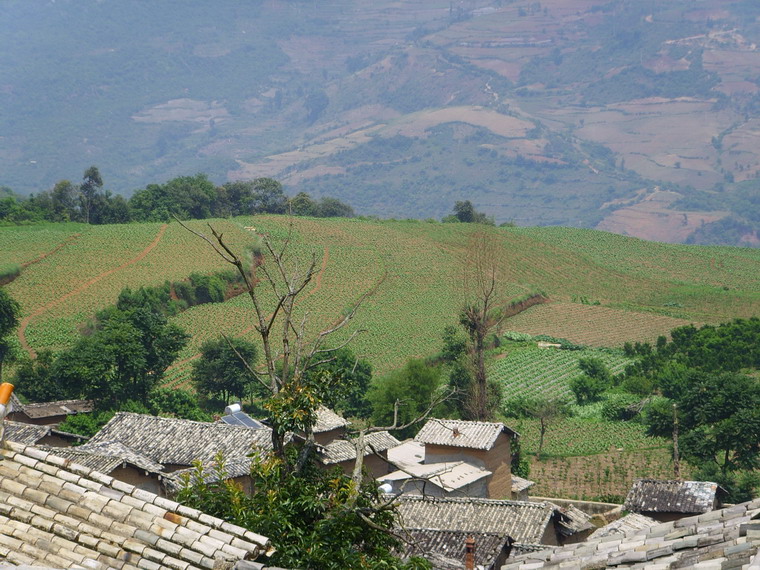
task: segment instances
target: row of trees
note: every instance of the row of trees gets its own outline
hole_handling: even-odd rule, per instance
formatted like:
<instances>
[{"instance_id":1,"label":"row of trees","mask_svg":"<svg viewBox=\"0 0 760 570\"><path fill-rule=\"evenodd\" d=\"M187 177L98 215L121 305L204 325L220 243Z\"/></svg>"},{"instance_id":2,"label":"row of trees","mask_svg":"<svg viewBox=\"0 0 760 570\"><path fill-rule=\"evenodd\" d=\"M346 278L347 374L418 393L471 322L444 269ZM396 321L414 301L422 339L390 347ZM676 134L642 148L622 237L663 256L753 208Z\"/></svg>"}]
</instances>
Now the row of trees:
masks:
<instances>
[{"instance_id":1,"label":"row of trees","mask_svg":"<svg viewBox=\"0 0 760 570\"><path fill-rule=\"evenodd\" d=\"M0 222L17 223L44 221L60 222L69 221L97 224L125 223L133 221L168 221L173 214L182 219L199 219L263 213L282 214L290 212L294 215L321 217L351 217L355 214L350 206L334 198L326 197L316 200L303 192L290 199L285 194L281 184L272 178L259 178L248 181L230 182L218 187L203 174L175 178L163 184L152 184L135 192L129 200L103 189L103 179L97 167L93 166L85 171L82 181L78 186L67 180L60 180L52 189L24 199L7 190L0 194Z\"/></svg>"}]
</instances>

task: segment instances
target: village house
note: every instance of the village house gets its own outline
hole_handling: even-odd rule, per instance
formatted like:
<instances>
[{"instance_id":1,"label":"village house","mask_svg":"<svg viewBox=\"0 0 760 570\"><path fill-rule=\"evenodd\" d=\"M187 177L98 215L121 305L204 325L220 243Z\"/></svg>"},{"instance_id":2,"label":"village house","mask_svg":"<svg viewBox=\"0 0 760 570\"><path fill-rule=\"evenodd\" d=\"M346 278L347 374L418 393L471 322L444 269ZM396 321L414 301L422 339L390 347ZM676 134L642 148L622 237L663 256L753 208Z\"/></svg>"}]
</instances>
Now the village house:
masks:
<instances>
[{"instance_id":1,"label":"village house","mask_svg":"<svg viewBox=\"0 0 760 570\"><path fill-rule=\"evenodd\" d=\"M170 487L177 487L178 476L170 478L166 476L175 472L192 470L194 461L199 461L205 465L208 471L213 471L213 466L221 456L224 460L229 478L238 482L249 493L251 486L249 472L250 460L249 455L253 449L271 450L272 445L270 428L255 429L218 422L212 423L123 412L118 412L85 446L84 451L100 455L106 454L123 461L124 469L112 472L114 477L123 477L125 481L138 487L156 489L157 483L168 482ZM157 474L154 469L155 464L162 467ZM159 487L159 492L166 492Z\"/></svg>"},{"instance_id":2,"label":"village house","mask_svg":"<svg viewBox=\"0 0 760 570\"><path fill-rule=\"evenodd\" d=\"M381 478L393 468L388 459L388 450L398 446L400 442L387 431L366 434L363 464L372 478ZM326 467L339 466L345 474L350 475L353 471L357 455L354 440L334 439L325 445L317 445L317 456L322 465Z\"/></svg>"},{"instance_id":3,"label":"village house","mask_svg":"<svg viewBox=\"0 0 760 570\"><path fill-rule=\"evenodd\" d=\"M43 450L7 441L0 451L0 566L59 568L81 567L97 570L115 568L144 568L149 569L176 568L241 568L252 569L264 566L253 561L270 551L270 541L265 537L133 486Z\"/></svg>"},{"instance_id":4,"label":"village house","mask_svg":"<svg viewBox=\"0 0 760 570\"><path fill-rule=\"evenodd\" d=\"M391 493L396 494L400 493L438 497L487 497L487 480L492 473L481 467L462 461L454 461L428 464L418 463L404 466L392 472L377 478L378 483L391 485Z\"/></svg>"},{"instance_id":5,"label":"village house","mask_svg":"<svg viewBox=\"0 0 760 570\"><path fill-rule=\"evenodd\" d=\"M723 499L727 494L725 490L716 483L712 482L669 480L640 479L634 482L626 498L624 505L625 510L645 515L661 522L676 520L691 515L705 513L721 508Z\"/></svg>"},{"instance_id":6,"label":"village house","mask_svg":"<svg viewBox=\"0 0 760 570\"><path fill-rule=\"evenodd\" d=\"M9 403L8 411L5 417L9 420L24 423L39 425L57 425L72 415L91 412L94 404L88 400L65 400L50 402L24 404L12 393Z\"/></svg>"},{"instance_id":7,"label":"village house","mask_svg":"<svg viewBox=\"0 0 760 570\"><path fill-rule=\"evenodd\" d=\"M511 440L520 435L501 423L440 419L429 419L414 439L424 445L425 453L424 464L462 461L490 472L486 484L487 498L512 498L511 447Z\"/></svg>"},{"instance_id":8,"label":"village house","mask_svg":"<svg viewBox=\"0 0 760 570\"><path fill-rule=\"evenodd\" d=\"M52 447L67 447L85 441L87 438L83 436L57 430L51 425L39 425L5 420L5 439L26 445L44 445Z\"/></svg>"},{"instance_id":9,"label":"village house","mask_svg":"<svg viewBox=\"0 0 760 570\"><path fill-rule=\"evenodd\" d=\"M616 533L590 538L584 542L558 547L549 547L532 552L512 556L501 570L537 570L543 568L606 568L655 568L659 569L680 568L760 568L760 498L752 501L721 509L668 522L658 523L623 534Z\"/></svg>"},{"instance_id":10,"label":"village house","mask_svg":"<svg viewBox=\"0 0 760 570\"><path fill-rule=\"evenodd\" d=\"M314 439L317 444L324 446L328 445L332 440L345 439L348 423L348 421L325 406L320 406L317 410L317 420L313 428Z\"/></svg>"},{"instance_id":11,"label":"village house","mask_svg":"<svg viewBox=\"0 0 760 570\"><path fill-rule=\"evenodd\" d=\"M422 556L431 563L433 570L460 570L467 567L466 563L468 547L472 554L470 567L485 570L499 569L507 560L512 548L512 541L510 537L494 533L420 529L406 529L405 536L411 540L404 543L404 550L398 554L405 560L415 556Z\"/></svg>"},{"instance_id":12,"label":"village house","mask_svg":"<svg viewBox=\"0 0 760 570\"><path fill-rule=\"evenodd\" d=\"M539 549L546 545L564 544L568 539L584 539L593 529L588 515L575 508L563 509L549 502L527 502L473 498L438 498L402 494L395 498L400 520L401 529L435 529L471 533L480 532L493 533L513 539L513 549L520 551Z\"/></svg>"}]
</instances>

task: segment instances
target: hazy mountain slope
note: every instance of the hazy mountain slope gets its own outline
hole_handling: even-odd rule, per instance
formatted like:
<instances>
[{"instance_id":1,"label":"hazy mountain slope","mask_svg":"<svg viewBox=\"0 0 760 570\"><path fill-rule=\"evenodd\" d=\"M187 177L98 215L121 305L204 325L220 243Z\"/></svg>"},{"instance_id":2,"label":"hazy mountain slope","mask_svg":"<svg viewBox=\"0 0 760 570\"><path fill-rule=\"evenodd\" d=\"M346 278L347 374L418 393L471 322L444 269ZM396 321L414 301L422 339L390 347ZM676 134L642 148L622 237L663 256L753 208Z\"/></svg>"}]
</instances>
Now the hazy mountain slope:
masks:
<instances>
[{"instance_id":1,"label":"hazy mountain slope","mask_svg":"<svg viewBox=\"0 0 760 570\"><path fill-rule=\"evenodd\" d=\"M759 243L760 205L756 198L760 168L756 131L760 104L760 8L753 0L650 3L627 0L464 1L307 0L129 2L106 0L7 0L0 16L0 184L25 193L46 189L61 178L77 179L88 165L97 164L111 189L124 193L174 176L206 171L214 181L264 175L283 179L289 191L333 195L352 203L359 213L403 217L439 217L449 212L454 200L467 198L502 222L591 226L669 241ZM668 201L650 199L657 188L668 193Z\"/></svg>"}]
</instances>

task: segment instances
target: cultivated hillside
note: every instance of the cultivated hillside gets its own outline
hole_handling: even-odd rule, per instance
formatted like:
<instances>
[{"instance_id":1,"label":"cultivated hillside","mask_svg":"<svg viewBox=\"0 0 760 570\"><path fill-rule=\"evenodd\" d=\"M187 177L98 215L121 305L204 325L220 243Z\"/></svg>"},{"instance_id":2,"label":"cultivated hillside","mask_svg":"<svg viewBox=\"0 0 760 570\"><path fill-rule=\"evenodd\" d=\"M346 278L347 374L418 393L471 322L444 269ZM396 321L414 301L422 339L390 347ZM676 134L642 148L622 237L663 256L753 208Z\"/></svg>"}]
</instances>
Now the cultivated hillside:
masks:
<instances>
[{"instance_id":1,"label":"cultivated hillside","mask_svg":"<svg viewBox=\"0 0 760 570\"><path fill-rule=\"evenodd\" d=\"M754 0L673 0L657 3L624 0L464 1L412 0L251 1L129 3L84 1L7 0L0 15L0 173L0 183L24 194L47 189L62 178L76 180L88 165L97 164L112 190L126 194L147 184L204 171L216 182L267 175L283 180L288 191L335 196L352 204L360 214L421 218L446 216L455 200L469 199L499 222L513 220L522 225L562 225L591 227L663 241L758 245L760 159L756 137L760 95L760 9Z\"/></svg>"},{"instance_id":2,"label":"cultivated hillside","mask_svg":"<svg viewBox=\"0 0 760 570\"><path fill-rule=\"evenodd\" d=\"M760 314L760 251L746 248L688 246L654 243L598 231L562 228L491 228L469 224L447 224L416 221L372 221L353 219L318 219L261 216L211 221L234 247L244 252L263 233L282 243L292 222L291 251L303 269L313 254L318 271L297 306L307 317L312 334L329 325L362 296L368 295L355 320L355 328L365 329L352 346L381 373L402 365L408 357L430 355L440 350L443 327L454 323L463 298L461 275L470 234L485 229L497 247L505 276L500 288L510 299L541 290L551 302L535 306L507 320L503 329L560 337L591 346L621 346L624 341L651 340L686 322L711 323ZM114 302L120 290L186 278L192 271L211 272L227 268L208 245L174 223L97 226L66 224L0 228L0 247L5 262L23 265L20 276L6 287L22 306L24 318L18 340L29 353L70 346L78 332L98 310ZM201 343L222 333L253 338L250 300L241 295L221 304L196 306L173 318L194 337L168 376L170 382L183 383ZM199 231L208 231L204 221L189 224Z\"/></svg>"}]
</instances>

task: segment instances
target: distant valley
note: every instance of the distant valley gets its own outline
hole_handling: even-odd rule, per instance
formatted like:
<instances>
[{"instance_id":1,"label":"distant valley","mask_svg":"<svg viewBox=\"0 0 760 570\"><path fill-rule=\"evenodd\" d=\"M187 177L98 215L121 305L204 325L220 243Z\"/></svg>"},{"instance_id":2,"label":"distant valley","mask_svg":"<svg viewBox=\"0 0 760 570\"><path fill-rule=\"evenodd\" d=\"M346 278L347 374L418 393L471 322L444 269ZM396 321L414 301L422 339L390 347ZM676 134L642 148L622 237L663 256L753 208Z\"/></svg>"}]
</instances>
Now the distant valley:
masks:
<instances>
[{"instance_id":1,"label":"distant valley","mask_svg":"<svg viewBox=\"0 0 760 570\"><path fill-rule=\"evenodd\" d=\"M500 223L589 227L665 242L760 246L760 158L757 141L760 110L760 6L750 0L652 3L591 0L508 1L504 0L312 1L199 2L127 4L117 2L8 0L0 17L0 172L0 184L22 195L47 190L60 179L76 179L87 166L98 165L110 190L127 195L148 184L205 171L214 182L268 176L282 181L287 192L338 197L364 216L438 219L450 213L454 201L468 199Z\"/></svg>"}]
</instances>

